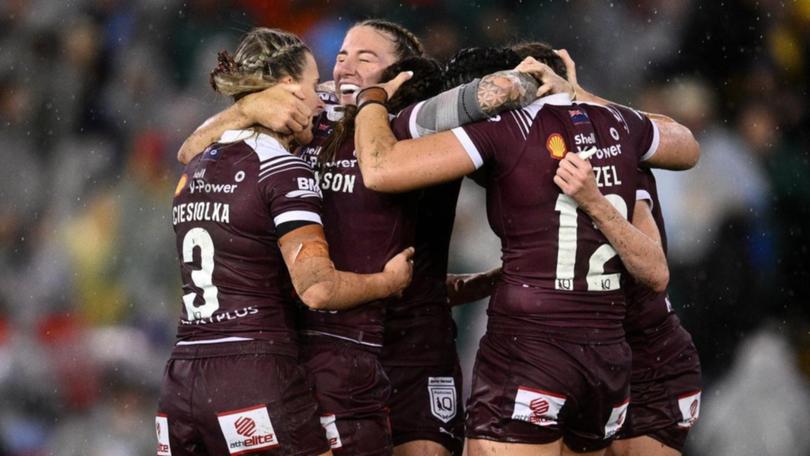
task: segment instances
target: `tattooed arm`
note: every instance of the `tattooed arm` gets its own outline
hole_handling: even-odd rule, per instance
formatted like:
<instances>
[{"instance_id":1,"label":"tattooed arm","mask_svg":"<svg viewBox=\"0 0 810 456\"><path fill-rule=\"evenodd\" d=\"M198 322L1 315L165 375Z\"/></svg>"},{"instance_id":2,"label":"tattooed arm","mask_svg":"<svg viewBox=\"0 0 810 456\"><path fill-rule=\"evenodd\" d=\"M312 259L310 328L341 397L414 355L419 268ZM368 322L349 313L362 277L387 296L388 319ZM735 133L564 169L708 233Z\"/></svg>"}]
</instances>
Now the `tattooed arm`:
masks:
<instances>
[{"instance_id":1,"label":"tattooed arm","mask_svg":"<svg viewBox=\"0 0 810 456\"><path fill-rule=\"evenodd\" d=\"M546 65L539 62L532 58L527 58L515 69L496 72L444 92L423 102L416 113L414 137L426 136L441 131L446 131L462 125L482 120L502 112L526 106L539 97L550 93L567 92L573 94L573 87L569 82L557 75Z\"/></svg>"},{"instance_id":2,"label":"tattooed arm","mask_svg":"<svg viewBox=\"0 0 810 456\"><path fill-rule=\"evenodd\" d=\"M329 256L328 248L321 225L311 224L296 229L282 236L279 240L279 245L295 289L301 300L310 308L325 310L346 310L363 303L387 297L401 292L411 281L413 248L408 248L387 262L382 272L373 274L356 274L336 270Z\"/></svg>"}]
</instances>

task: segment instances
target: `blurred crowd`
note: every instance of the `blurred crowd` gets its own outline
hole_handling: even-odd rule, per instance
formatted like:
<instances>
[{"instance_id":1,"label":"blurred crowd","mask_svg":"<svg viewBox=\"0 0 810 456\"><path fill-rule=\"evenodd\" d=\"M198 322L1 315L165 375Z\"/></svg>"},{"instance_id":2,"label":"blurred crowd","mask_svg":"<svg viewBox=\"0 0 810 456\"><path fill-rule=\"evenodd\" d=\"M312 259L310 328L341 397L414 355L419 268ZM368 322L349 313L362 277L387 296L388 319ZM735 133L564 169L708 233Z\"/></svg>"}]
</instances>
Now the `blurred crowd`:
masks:
<instances>
[{"instance_id":1,"label":"blurred crowd","mask_svg":"<svg viewBox=\"0 0 810 456\"><path fill-rule=\"evenodd\" d=\"M162 368L173 341L180 294L179 275L169 214L172 192L180 169L174 158L178 146L197 125L229 102L213 93L207 81L219 50L234 49L242 33L259 24L300 33L315 51L323 79L327 81L344 33L358 19L380 17L402 23L420 36L431 55L443 60L462 47L539 39L569 50L577 63L580 83L593 93L646 110L671 115L691 128L702 145L701 163L688 173L657 173L668 230L672 301L700 351L706 382L704 422L698 425L687 454L807 454L809 417L806 408L810 373L810 106L810 0L640 1L315 0L2 0L0 8L0 455L141 455L154 453L154 409ZM485 225L482 200L475 190L466 190L459 209L452 265L460 273L498 264L498 246ZM482 318L480 303L458 313L463 353L475 351ZM755 426L743 451L728 418L737 426Z\"/></svg>"}]
</instances>

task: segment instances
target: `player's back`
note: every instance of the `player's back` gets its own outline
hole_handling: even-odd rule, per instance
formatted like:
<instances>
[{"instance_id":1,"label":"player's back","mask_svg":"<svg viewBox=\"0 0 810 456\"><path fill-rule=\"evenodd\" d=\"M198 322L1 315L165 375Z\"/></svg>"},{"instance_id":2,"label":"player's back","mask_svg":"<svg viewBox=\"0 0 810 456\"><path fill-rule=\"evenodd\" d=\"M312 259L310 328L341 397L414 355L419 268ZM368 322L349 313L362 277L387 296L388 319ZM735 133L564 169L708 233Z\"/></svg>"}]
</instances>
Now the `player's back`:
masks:
<instances>
[{"instance_id":1,"label":"player's back","mask_svg":"<svg viewBox=\"0 0 810 456\"><path fill-rule=\"evenodd\" d=\"M571 335L571 329L580 328L599 337L621 339L621 321L624 315L624 294L621 288L625 270L616 252L586 214L553 181L559 162L566 153L585 151L594 147L598 150L590 159L599 189L623 216L631 218L636 196L636 170L641 159L654 152L656 144L654 127L648 119L627 108L570 103L566 98L557 95L543 98L526 108L505 113L489 121L454 130L461 141L472 145L471 159L487 167L487 206L490 225L502 241L503 281L509 285L498 288L490 306L490 326L505 323L505 330L525 331L530 323L562 329ZM470 154L471 146L464 146Z\"/></svg>"},{"instance_id":2,"label":"player's back","mask_svg":"<svg viewBox=\"0 0 810 456\"><path fill-rule=\"evenodd\" d=\"M176 191L173 208L173 219L183 282L183 310L178 330L179 341L239 338L271 340L279 350L291 352L295 350L295 329L293 323L293 288L278 245L278 227L303 221L320 223L320 195L311 170L302 160L286 151L273 137L248 130L226 132L219 143L214 144L188 164Z\"/></svg>"}]
</instances>

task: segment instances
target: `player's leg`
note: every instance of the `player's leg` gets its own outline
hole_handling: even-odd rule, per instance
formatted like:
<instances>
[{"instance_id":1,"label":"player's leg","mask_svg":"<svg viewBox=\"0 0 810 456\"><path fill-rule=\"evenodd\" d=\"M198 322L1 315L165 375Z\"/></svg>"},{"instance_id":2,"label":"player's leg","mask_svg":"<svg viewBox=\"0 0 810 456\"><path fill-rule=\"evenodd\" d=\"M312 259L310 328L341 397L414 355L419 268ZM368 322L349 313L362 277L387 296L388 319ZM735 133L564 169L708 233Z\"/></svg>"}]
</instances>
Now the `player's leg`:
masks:
<instances>
[{"instance_id":1,"label":"player's leg","mask_svg":"<svg viewBox=\"0 0 810 456\"><path fill-rule=\"evenodd\" d=\"M451 452L443 445L437 442L429 440L414 440L398 445L394 447L394 456L451 456Z\"/></svg>"},{"instance_id":2,"label":"player's leg","mask_svg":"<svg viewBox=\"0 0 810 456\"><path fill-rule=\"evenodd\" d=\"M388 411L386 405L390 392L390 385L376 354L359 347L355 343L341 341L330 337L314 336L306 339L302 346L301 357L309 371L321 414L320 421L332 450L341 453L361 456L390 455L393 451Z\"/></svg>"},{"instance_id":3,"label":"player's leg","mask_svg":"<svg viewBox=\"0 0 810 456\"><path fill-rule=\"evenodd\" d=\"M680 456L681 452L664 444L656 439L646 436L633 437L635 438L623 439L614 441L605 456Z\"/></svg>"},{"instance_id":4,"label":"player's leg","mask_svg":"<svg viewBox=\"0 0 810 456\"><path fill-rule=\"evenodd\" d=\"M568 398L575 397L582 382L566 355L544 340L528 340L515 338L504 334L487 334L481 341L473 373L472 391L468 404L466 431L468 456L489 455L548 455L559 456L562 448L562 429L559 420Z\"/></svg>"},{"instance_id":5,"label":"player's leg","mask_svg":"<svg viewBox=\"0 0 810 456\"><path fill-rule=\"evenodd\" d=\"M206 452L200 434L191 416L190 399L192 395L192 388L195 365L194 360L178 359L169 359L165 368L158 403L158 411L155 422L158 456L205 456Z\"/></svg>"},{"instance_id":6,"label":"player's leg","mask_svg":"<svg viewBox=\"0 0 810 456\"><path fill-rule=\"evenodd\" d=\"M611 446L608 455L617 456L643 455L662 456L681 455L689 430L699 417L701 378L698 355L689 335L683 328L678 327L671 331L661 331L661 340L632 341L634 366L631 387L631 401L628 411L627 423Z\"/></svg>"},{"instance_id":7,"label":"player's leg","mask_svg":"<svg viewBox=\"0 0 810 456\"><path fill-rule=\"evenodd\" d=\"M216 344L202 349L210 352L210 357L199 360L201 367L196 377L193 403L195 418L208 454L222 454L247 453L263 455L280 454L292 454L300 456L316 456L329 451L329 446L319 420L317 403L305 372L294 355L273 353L274 347L262 341Z\"/></svg>"},{"instance_id":8,"label":"player's leg","mask_svg":"<svg viewBox=\"0 0 810 456\"><path fill-rule=\"evenodd\" d=\"M557 456L561 455L562 440L558 439L557 441L545 444L528 444L501 442L483 439L467 438L465 451L467 456Z\"/></svg>"},{"instance_id":9,"label":"player's leg","mask_svg":"<svg viewBox=\"0 0 810 456\"><path fill-rule=\"evenodd\" d=\"M460 403L462 378L461 369L452 346L453 354L447 358L454 360L443 365L430 365L386 366L386 372L391 383L392 393L388 403L391 419L392 436L395 447L394 454L398 456L449 455L461 455L463 445L464 433L463 425L464 413Z\"/></svg>"},{"instance_id":10,"label":"player's leg","mask_svg":"<svg viewBox=\"0 0 810 456\"><path fill-rule=\"evenodd\" d=\"M627 343L621 341L615 343L596 345L583 345L560 342L561 348L573 354L587 379L587 390L576 401L572 401L572 407L565 409L561 419L564 423L562 456L582 455L589 456L603 456L624 425L628 414L630 387L630 374L631 352Z\"/></svg>"}]
</instances>

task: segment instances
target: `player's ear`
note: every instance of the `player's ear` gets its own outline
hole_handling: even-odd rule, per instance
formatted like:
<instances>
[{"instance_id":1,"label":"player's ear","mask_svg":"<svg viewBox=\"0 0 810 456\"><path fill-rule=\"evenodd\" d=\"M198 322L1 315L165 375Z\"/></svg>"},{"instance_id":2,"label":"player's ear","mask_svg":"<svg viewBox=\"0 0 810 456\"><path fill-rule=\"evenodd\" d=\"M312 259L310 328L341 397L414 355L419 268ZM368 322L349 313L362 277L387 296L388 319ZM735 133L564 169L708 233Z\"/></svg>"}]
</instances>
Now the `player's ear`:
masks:
<instances>
[{"instance_id":1,"label":"player's ear","mask_svg":"<svg viewBox=\"0 0 810 456\"><path fill-rule=\"evenodd\" d=\"M280 83L289 84L290 84L294 83L294 79L291 76L287 75L286 75L279 80Z\"/></svg>"}]
</instances>

